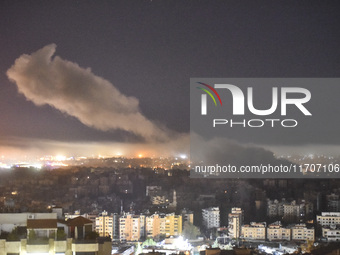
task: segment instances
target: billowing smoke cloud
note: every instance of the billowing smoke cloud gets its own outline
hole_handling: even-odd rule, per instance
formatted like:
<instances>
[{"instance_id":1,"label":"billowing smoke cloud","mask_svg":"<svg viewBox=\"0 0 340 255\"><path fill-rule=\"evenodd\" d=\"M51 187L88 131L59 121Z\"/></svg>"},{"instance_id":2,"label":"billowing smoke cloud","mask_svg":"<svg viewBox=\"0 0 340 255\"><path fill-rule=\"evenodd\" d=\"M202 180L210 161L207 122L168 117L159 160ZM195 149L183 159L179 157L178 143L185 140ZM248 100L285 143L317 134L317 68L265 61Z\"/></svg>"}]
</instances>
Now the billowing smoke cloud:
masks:
<instances>
[{"instance_id":1,"label":"billowing smoke cloud","mask_svg":"<svg viewBox=\"0 0 340 255\"><path fill-rule=\"evenodd\" d=\"M259 175L257 172L253 173L241 172L237 171L243 167L270 166L288 166L292 163L287 160L276 158L273 152L257 146L241 144L237 142L224 137L215 137L210 139L206 139L198 134L192 133L191 136L191 150L190 159L195 167L194 171L191 172L192 176L199 177L206 176L214 178L266 178L269 176L272 178L292 178L298 178L302 176L299 172L285 173L276 172L266 173L266 175ZM235 172L222 171L215 175L215 171L212 175L206 175L204 171L208 168L201 168L198 166L218 166L227 166L235 167L236 171Z\"/></svg>"},{"instance_id":2,"label":"billowing smoke cloud","mask_svg":"<svg viewBox=\"0 0 340 255\"><path fill-rule=\"evenodd\" d=\"M192 132L191 137L191 160L197 162L201 161L208 165L213 165L217 163L222 165L226 165L230 164L238 166L243 165L253 165L269 163L276 164L277 160L272 152L263 148L253 145L247 145L241 144L236 141L227 138L221 137L217 137L209 139L205 139L201 136Z\"/></svg>"},{"instance_id":3,"label":"billowing smoke cloud","mask_svg":"<svg viewBox=\"0 0 340 255\"><path fill-rule=\"evenodd\" d=\"M148 119L140 112L138 99L134 97L128 97L124 95L108 81L93 74L90 69L81 68L78 64L62 59L56 55L53 59L56 48L56 44L50 44L30 55L25 54L16 59L15 63L7 72L9 79L15 82L20 93L39 106L47 104L63 112L75 117L85 125L104 131L119 129L134 133L148 141L166 141L168 138L168 132L156 125Z\"/></svg>"},{"instance_id":4,"label":"billowing smoke cloud","mask_svg":"<svg viewBox=\"0 0 340 255\"><path fill-rule=\"evenodd\" d=\"M32 139L0 138L0 153L12 151L17 153L26 154L29 150L33 154L42 155L46 153L54 154L60 151L69 155L73 154L88 155L93 153L114 155L119 152L132 157L143 150L148 155L176 155L176 153L189 153L189 134L170 135L169 131L161 128L147 118L140 112L138 99L124 95L108 81L93 74L91 70L82 68L75 63L64 60L57 56L52 58L57 45L51 44L30 55L23 55L18 58L15 63L7 72L9 79L15 82L20 93L37 105L49 105L80 120L85 125L104 131L119 129L131 132L145 139L148 143L131 144L94 142L90 143L73 143ZM212 165L217 163L238 165L247 164L278 163L277 159L270 151L254 146L245 146L227 139L213 139L203 142L204 139L193 134L191 143L191 147L197 148L195 155L191 155L192 161L201 162Z\"/></svg>"}]
</instances>

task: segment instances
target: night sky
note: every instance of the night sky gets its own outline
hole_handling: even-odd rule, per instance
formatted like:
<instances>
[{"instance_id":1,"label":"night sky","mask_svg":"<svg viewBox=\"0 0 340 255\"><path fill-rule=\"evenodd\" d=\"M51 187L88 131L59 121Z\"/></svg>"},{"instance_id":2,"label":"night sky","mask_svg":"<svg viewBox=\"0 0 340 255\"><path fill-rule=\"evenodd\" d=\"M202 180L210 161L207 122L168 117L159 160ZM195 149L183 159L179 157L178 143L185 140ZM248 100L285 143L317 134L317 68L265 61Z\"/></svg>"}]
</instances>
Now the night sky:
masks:
<instances>
[{"instance_id":1,"label":"night sky","mask_svg":"<svg viewBox=\"0 0 340 255\"><path fill-rule=\"evenodd\" d=\"M191 77L340 77L340 4L335 1L161 1L27 1L3 0L0 4L0 86L0 155L38 153L98 154L137 153L142 150L147 150L149 154L188 153L189 113L189 82ZM20 86L10 81L7 72L22 54L29 54L32 60L27 68L18 67L13 75L22 82ZM330 136L338 137L337 129L324 123L320 129L320 137L325 133L328 139L316 141L323 146L326 142L338 149L340 143L339 137L330 142ZM281 146L280 139L261 143ZM339 110L338 102L331 102L335 108L335 117ZM307 145L308 141L302 141L299 146ZM293 142L284 146L296 146Z\"/></svg>"}]
</instances>

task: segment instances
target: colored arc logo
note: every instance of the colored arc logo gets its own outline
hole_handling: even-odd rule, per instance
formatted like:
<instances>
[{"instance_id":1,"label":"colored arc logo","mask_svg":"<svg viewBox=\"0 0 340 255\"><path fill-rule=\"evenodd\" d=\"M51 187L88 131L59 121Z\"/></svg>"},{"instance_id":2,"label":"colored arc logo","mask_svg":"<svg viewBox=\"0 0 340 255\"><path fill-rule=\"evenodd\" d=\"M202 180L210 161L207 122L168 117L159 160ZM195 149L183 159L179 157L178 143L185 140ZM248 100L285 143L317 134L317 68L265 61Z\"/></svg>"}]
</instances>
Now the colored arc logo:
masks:
<instances>
[{"instance_id":1,"label":"colored arc logo","mask_svg":"<svg viewBox=\"0 0 340 255\"><path fill-rule=\"evenodd\" d=\"M222 107L222 102L220 97L216 90L211 86L207 84L200 82L196 82L210 89L217 97ZM197 88L202 90L208 94L213 100L215 104L216 107L217 105L217 103L214 97L210 91L206 89L199 87L197 87Z\"/></svg>"}]
</instances>

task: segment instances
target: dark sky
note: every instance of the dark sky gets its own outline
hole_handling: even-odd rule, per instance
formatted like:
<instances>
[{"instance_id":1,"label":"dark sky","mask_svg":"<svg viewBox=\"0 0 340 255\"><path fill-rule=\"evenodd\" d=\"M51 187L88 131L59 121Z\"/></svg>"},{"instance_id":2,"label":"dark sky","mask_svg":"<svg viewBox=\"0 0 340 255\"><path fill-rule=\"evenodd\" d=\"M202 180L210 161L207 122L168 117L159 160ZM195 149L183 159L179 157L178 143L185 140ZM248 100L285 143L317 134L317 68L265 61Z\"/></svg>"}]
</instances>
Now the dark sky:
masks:
<instances>
[{"instance_id":1,"label":"dark sky","mask_svg":"<svg viewBox=\"0 0 340 255\"><path fill-rule=\"evenodd\" d=\"M138 98L140 112L150 121L175 132L185 134L189 132L189 81L191 77L339 77L340 71L340 4L336 1L182 1L155 1L27 1L3 0L0 4L0 83L1 87L0 100L0 134L2 145L13 144L13 139L21 140L15 146L23 146L28 140L31 148L33 139L68 142L95 142L106 141L133 142L139 139L130 135L130 131L101 130L85 125L76 118L47 105L37 106L19 93L15 83L9 82L6 72L22 54L30 54L52 43L57 45L55 56L78 64L81 68L91 68L92 73L109 81L124 95Z\"/></svg>"}]
</instances>

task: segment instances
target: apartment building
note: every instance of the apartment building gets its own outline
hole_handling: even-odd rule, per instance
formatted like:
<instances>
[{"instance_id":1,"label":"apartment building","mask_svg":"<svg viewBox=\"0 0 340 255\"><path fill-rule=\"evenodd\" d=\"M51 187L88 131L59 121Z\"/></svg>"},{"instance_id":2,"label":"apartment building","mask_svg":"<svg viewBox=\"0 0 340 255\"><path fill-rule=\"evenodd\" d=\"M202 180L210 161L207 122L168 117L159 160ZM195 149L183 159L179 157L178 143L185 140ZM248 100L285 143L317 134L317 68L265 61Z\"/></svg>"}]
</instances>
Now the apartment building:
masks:
<instances>
[{"instance_id":1,"label":"apartment building","mask_svg":"<svg viewBox=\"0 0 340 255\"><path fill-rule=\"evenodd\" d=\"M267 230L267 238L269 241L286 240L291 240L291 229L289 228L284 228L281 223L282 222L278 221L268 225Z\"/></svg>"},{"instance_id":2,"label":"apartment building","mask_svg":"<svg viewBox=\"0 0 340 255\"><path fill-rule=\"evenodd\" d=\"M340 240L340 227L333 226L331 227L322 227L322 237L325 238L326 238L327 242L339 242Z\"/></svg>"},{"instance_id":3,"label":"apartment building","mask_svg":"<svg viewBox=\"0 0 340 255\"><path fill-rule=\"evenodd\" d=\"M292 240L297 241L309 241L307 240L314 241L315 239L315 232L314 228L309 228L305 225L307 224L296 224L291 226L291 234Z\"/></svg>"},{"instance_id":4,"label":"apartment building","mask_svg":"<svg viewBox=\"0 0 340 255\"><path fill-rule=\"evenodd\" d=\"M323 226L340 225L340 212L322 212L321 215L317 215L317 223Z\"/></svg>"},{"instance_id":5,"label":"apartment building","mask_svg":"<svg viewBox=\"0 0 340 255\"><path fill-rule=\"evenodd\" d=\"M113 217L107 214L109 213L105 211L103 211L100 215L96 217L96 232L99 233L99 236L104 237L108 236L111 237L113 236Z\"/></svg>"},{"instance_id":6,"label":"apartment building","mask_svg":"<svg viewBox=\"0 0 340 255\"><path fill-rule=\"evenodd\" d=\"M123 241L137 241L145 237L145 219L146 219L145 215L136 215L128 213L125 213L125 214L121 216L119 220L119 224L120 240Z\"/></svg>"},{"instance_id":7,"label":"apartment building","mask_svg":"<svg viewBox=\"0 0 340 255\"><path fill-rule=\"evenodd\" d=\"M203 225L208 229L216 228L220 227L220 212L219 207L212 207L203 209L202 210Z\"/></svg>"},{"instance_id":8,"label":"apartment building","mask_svg":"<svg viewBox=\"0 0 340 255\"><path fill-rule=\"evenodd\" d=\"M241 227L243 224L243 210L240 208L232 208L231 211L232 212L228 214L228 232L230 237L233 238L239 238L241 235Z\"/></svg>"},{"instance_id":9,"label":"apartment building","mask_svg":"<svg viewBox=\"0 0 340 255\"><path fill-rule=\"evenodd\" d=\"M146 232L146 236L149 237L164 236L168 237L173 236L177 236L181 234L182 232L182 216L180 215L175 215L174 213L170 214L160 214L156 213L154 214L146 217L146 227L145 225Z\"/></svg>"},{"instance_id":10,"label":"apartment building","mask_svg":"<svg viewBox=\"0 0 340 255\"><path fill-rule=\"evenodd\" d=\"M250 225L243 225L241 229L241 236L246 239L251 240L265 240L266 238L266 223L264 222L258 222L260 223L255 222L251 222Z\"/></svg>"}]
</instances>

